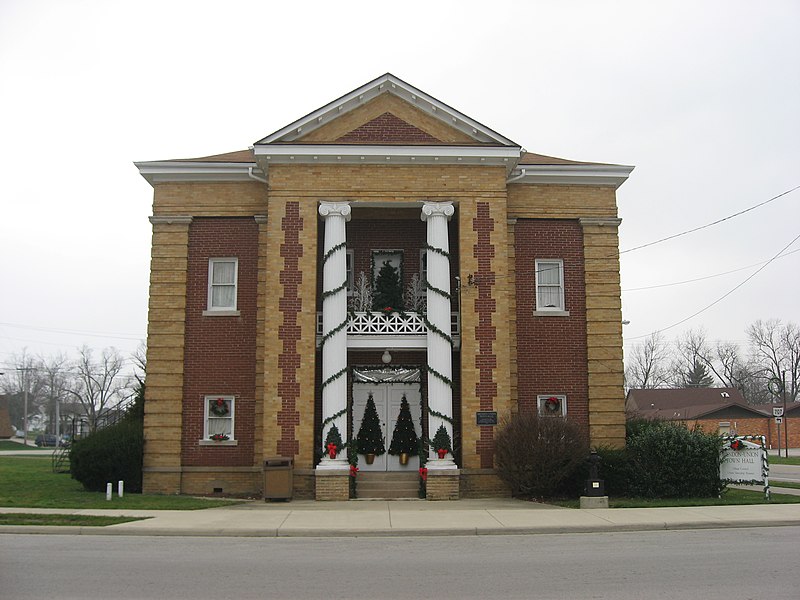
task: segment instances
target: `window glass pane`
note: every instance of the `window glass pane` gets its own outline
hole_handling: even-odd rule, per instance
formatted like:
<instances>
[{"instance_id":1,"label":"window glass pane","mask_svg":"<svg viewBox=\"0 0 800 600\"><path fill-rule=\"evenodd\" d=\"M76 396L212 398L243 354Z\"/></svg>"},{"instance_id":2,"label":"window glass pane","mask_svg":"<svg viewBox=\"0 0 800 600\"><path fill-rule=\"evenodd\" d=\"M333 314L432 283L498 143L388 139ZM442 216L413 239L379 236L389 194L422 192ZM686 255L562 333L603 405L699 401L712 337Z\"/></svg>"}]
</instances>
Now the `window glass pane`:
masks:
<instances>
[{"instance_id":1,"label":"window glass pane","mask_svg":"<svg viewBox=\"0 0 800 600\"><path fill-rule=\"evenodd\" d=\"M538 294L538 306L541 308L559 308L561 303L560 298L560 287L540 287Z\"/></svg>"},{"instance_id":2,"label":"window glass pane","mask_svg":"<svg viewBox=\"0 0 800 600\"><path fill-rule=\"evenodd\" d=\"M222 418L210 417L208 423L208 432L209 436L217 434L225 434L232 438L232 432L231 430L232 418Z\"/></svg>"},{"instance_id":3,"label":"window glass pane","mask_svg":"<svg viewBox=\"0 0 800 600\"><path fill-rule=\"evenodd\" d=\"M235 286L229 285L214 285L212 288L212 301L211 306L215 308L224 307L235 307Z\"/></svg>"},{"instance_id":4,"label":"window glass pane","mask_svg":"<svg viewBox=\"0 0 800 600\"><path fill-rule=\"evenodd\" d=\"M547 285L547 284L556 285L560 284L560 267L559 263L538 263L538 279L540 284Z\"/></svg>"},{"instance_id":5,"label":"window glass pane","mask_svg":"<svg viewBox=\"0 0 800 600\"><path fill-rule=\"evenodd\" d=\"M235 280L235 262L214 262L213 267L212 284L233 284Z\"/></svg>"}]
</instances>

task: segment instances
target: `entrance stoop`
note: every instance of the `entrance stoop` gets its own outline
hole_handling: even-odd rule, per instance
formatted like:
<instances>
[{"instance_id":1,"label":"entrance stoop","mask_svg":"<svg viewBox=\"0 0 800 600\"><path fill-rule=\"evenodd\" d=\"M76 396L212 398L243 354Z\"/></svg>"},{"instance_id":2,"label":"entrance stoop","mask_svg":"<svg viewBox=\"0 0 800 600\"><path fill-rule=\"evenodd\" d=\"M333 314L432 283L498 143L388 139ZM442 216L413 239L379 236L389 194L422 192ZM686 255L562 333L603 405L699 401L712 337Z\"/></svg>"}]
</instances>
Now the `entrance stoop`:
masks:
<instances>
[{"instance_id":1,"label":"entrance stoop","mask_svg":"<svg viewBox=\"0 0 800 600\"><path fill-rule=\"evenodd\" d=\"M419 476L417 472L362 472L358 473L357 490L357 498L362 499L381 499L418 498L419 482Z\"/></svg>"}]
</instances>

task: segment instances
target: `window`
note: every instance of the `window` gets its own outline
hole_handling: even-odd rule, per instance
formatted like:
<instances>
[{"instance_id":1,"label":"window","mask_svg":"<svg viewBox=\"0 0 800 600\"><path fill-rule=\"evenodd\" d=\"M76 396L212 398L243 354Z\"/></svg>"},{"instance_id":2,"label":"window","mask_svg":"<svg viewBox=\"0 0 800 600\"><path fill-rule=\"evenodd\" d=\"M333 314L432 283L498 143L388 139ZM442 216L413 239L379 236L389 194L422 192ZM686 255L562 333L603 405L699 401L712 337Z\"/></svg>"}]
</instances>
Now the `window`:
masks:
<instances>
[{"instance_id":1,"label":"window","mask_svg":"<svg viewBox=\"0 0 800 600\"><path fill-rule=\"evenodd\" d=\"M234 429L235 415L235 397L223 395L210 395L204 397L204 431L202 443L215 444L227 442L231 442L235 443Z\"/></svg>"},{"instance_id":2,"label":"window","mask_svg":"<svg viewBox=\"0 0 800 600\"><path fill-rule=\"evenodd\" d=\"M563 267L563 260L548 259L548 260L535 260L536 302L536 311L557 311L561 312L565 311Z\"/></svg>"},{"instance_id":3,"label":"window","mask_svg":"<svg viewBox=\"0 0 800 600\"><path fill-rule=\"evenodd\" d=\"M237 294L238 258L211 258L209 262L208 287L208 312L231 311L237 311Z\"/></svg>"},{"instance_id":4,"label":"window","mask_svg":"<svg viewBox=\"0 0 800 600\"><path fill-rule=\"evenodd\" d=\"M347 295L352 297L354 288L354 250L346 250L346 273Z\"/></svg>"},{"instance_id":5,"label":"window","mask_svg":"<svg viewBox=\"0 0 800 600\"><path fill-rule=\"evenodd\" d=\"M561 417L566 416L567 408L566 404L567 400L565 395L551 394L547 395L538 395L537 398L538 411L540 416L556 416Z\"/></svg>"}]
</instances>

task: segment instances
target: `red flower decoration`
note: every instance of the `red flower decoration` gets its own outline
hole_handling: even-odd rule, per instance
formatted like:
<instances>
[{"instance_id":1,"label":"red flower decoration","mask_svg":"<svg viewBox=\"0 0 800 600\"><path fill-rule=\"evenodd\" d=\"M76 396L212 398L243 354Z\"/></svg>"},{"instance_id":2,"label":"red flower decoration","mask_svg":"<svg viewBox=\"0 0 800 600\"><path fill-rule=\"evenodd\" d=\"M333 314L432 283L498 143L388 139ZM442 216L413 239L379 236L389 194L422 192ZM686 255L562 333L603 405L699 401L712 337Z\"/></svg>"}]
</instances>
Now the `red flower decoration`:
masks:
<instances>
[{"instance_id":1,"label":"red flower decoration","mask_svg":"<svg viewBox=\"0 0 800 600\"><path fill-rule=\"evenodd\" d=\"M423 481L427 481L428 471L429 470L425 467L420 467L422 468L419 468L420 477L421 477Z\"/></svg>"},{"instance_id":2,"label":"red flower decoration","mask_svg":"<svg viewBox=\"0 0 800 600\"><path fill-rule=\"evenodd\" d=\"M437 450L437 452L439 459L443 459L447 456L448 450L444 448L441 448Z\"/></svg>"},{"instance_id":3,"label":"red flower decoration","mask_svg":"<svg viewBox=\"0 0 800 600\"><path fill-rule=\"evenodd\" d=\"M730 448L737 451L742 449L743 447L744 449L744 445L740 440L736 439L730 443Z\"/></svg>"},{"instance_id":4,"label":"red flower decoration","mask_svg":"<svg viewBox=\"0 0 800 600\"><path fill-rule=\"evenodd\" d=\"M216 401L216 405L222 407L220 406L224 406L224 399L222 398L218 398Z\"/></svg>"},{"instance_id":5,"label":"red flower decoration","mask_svg":"<svg viewBox=\"0 0 800 600\"><path fill-rule=\"evenodd\" d=\"M335 459L337 454L337 445L333 443L328 443L327 446L327 450L330 457L330 458Z\"/></svg>"},{"instance_id":6,"label":"red flower decoration","mask_svg":"<svg viewBox=\"0 0 800 600\"><path fill-rule=\"evenodd\" d=\"M359 470L356 466L357 465L350 465L350 476L354 478L356 477Z\"/></svg>"}]
</instances>

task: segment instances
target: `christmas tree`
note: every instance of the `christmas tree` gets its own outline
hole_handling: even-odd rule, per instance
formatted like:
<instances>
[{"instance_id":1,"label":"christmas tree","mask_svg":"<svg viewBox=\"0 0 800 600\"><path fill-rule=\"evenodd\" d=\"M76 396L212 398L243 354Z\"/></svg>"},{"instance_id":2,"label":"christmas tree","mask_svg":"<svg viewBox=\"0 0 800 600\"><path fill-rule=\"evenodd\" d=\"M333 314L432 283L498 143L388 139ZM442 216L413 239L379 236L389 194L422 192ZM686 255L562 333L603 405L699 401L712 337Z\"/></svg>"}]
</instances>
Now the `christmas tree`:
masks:
<instances>
[{"instance_id":1,"label":"christmas tree","mask_svg":"<svg viewBox=\"0 0 800 600\"><path fill-rule=\"evenodd\" d=\"M357 435L358 453L363 454L368 454L381 455L385 453L385 448L380 423L375 404L372 394L370 394L367 403L362 421Z\"/></svg>"},{"instance_id":2,"label":"christmas tree","mask_svg":"<svg viewBox=\"0 0 800 600\"><path fill-rule=\"evenodd\" d=\"M435 451L444 450L448 452L452 452L450 437L444 425L440 425L431 443Z\"/></svg>"},{"instance_id":3,"label":"christmas tree","mask_svg":"<svg viewBox=\"0 0 800 600\"><path fill-rule=\"evenodd\" d=\"M396 455L403 453L412 454L417 451L418 439L414 426L410 411L410 407L405 395L402 396L400 412L395 426L392 439L389 450L389 454Z\"/></svg>"},{"instance_id":4,"label":"christmas tree","mask_svg":"<svg viewBox=\"0 0 800 600\"><path fill-rule=\"evenodd\" d=\"M335 459L335 455L343 450L343 442L339 430L334 423L329 430L326 437L324 454L329 455L334 454L330 457Z\"/></svg>"},{"instance_id":5,"label":"christmas tree","mask_svg":"<svg viewBox=\"0 0 800 600\"><path fill-rule=\"evenodd\" d=\"M395 310L402 310L402 289L399 272L397 268L391 265L389 261L384 261L375 280L375 292L373 296L373 309L382 311L388 308Z\"/></svg>"}]
</instances>

